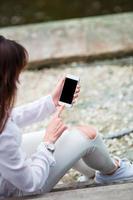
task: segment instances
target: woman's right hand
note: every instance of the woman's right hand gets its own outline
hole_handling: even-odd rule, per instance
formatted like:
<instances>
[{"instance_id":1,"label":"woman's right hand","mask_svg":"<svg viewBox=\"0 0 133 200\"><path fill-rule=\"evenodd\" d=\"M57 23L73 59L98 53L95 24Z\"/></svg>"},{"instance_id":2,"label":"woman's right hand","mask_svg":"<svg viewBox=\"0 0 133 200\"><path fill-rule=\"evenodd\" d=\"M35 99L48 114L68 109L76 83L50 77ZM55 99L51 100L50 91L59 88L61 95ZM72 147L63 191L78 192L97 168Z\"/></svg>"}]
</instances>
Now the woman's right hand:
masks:
<instances>
[{"instance_id":1,"label":"woman's right hand","mask_svg":"<svg viewBox=\"0 0 133 200\"><path fill-rule=\"evenodd\" d=\"M44 137L44 141L50 143L55 143L56 141L67 128L67 127L63 122L60 116L64 108L64 106L59 106L57 109L57 110L52 119L48 125L48 126L46 130L45 136Z\"/></svg>"}]
</instances>

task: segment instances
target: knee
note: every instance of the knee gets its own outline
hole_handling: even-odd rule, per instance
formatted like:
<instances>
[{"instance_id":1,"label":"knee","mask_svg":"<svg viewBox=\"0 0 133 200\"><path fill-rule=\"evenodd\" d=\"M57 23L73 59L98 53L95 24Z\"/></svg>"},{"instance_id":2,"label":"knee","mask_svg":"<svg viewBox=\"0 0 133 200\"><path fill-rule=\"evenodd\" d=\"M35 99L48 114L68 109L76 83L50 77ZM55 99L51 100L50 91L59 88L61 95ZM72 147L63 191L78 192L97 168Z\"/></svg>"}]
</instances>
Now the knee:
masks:
<instances>
[{"instance_id":1,"label":"knee","mask_svg":"<svg viewBox=\"0 0 133 200\"><path fill-rule=\"evenodd\" d=\"M75 127L82 132L87 138L91 139L95 139L97 134L97 132L96 128L92 127L94 126L86 125L80 125Z\"/></svg>"}]
</instances>

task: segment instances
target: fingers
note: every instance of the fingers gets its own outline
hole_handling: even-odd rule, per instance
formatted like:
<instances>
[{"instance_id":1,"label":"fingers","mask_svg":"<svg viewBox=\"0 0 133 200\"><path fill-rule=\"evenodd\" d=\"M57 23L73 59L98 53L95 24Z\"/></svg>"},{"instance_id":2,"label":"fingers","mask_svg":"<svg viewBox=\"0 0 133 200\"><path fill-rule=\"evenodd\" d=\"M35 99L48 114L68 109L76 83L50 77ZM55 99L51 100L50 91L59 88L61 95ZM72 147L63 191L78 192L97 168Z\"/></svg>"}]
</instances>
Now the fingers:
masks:
<instances>
[{"instance_id":1,"label":"fingers","mask_svg":"<svg viewBox=\"0 0 133 200\"><path fill-rule=\"evenodd\" d=\"M80 87L80 85L78 83L76 88L79 89Z\"/></svg>"},{"instance_id":2,"label":"fingers","mask_svg":"<svg viewBox=\"0 0 133 200\"><path fill-rule=\"evenodd\" d=\"M76 101L79 95L80 90L80 86L78 84L76 90L74 94L72 103L74 104Z\"/></svg>"},{"instance_id":3,"label":"fingers","mask_svg":"<svg viewBox=\"0 0 133 200\"><path fill-rule=\"evenodd\" d=\"M64 109L64 107L66 106L62 105L58 107L57 106L57 110L55 115L57 116L55 117L60 117L61 114Z\"/></svg>"},{"instance_id":4,"label":"fingers","mask_svg":"<svg viewBox=\"0 0 133 200\"><path fill-rule=\"evenodd\" d=\"M80 91L80 85L78 84L76 88L76 89L75 93L79 93Z\"/></svg>"},{"instance_id":5,"label":"fingers","mask_svg":"<svg viewBox=\"0 0 133 200\"><path fill-rule=\"evenodd\" d=\"M57 131L58 139L67 128L68 130L68 127L64 124L62 124L58 129Z\"/></svg>"},{"instance_id":6,"label":"fingers","mask_svg":"<svg viewBox=\"0 0 133 200\"><path fill-rule=\"evenodd\" d=\"M74 95L73 99L75 99L80 95L77 93L75 94Z\"/></svg>"},{"instance_id":7,"label":"fingers","mask_svg":"<svg viewBox=\"0 0 133 200\"><path fill-rule=\"evenodd\" d=\"M58 118L60 116L65 107L66 106L62 105L57 108Z\"/></svg>"},{"instance_id":8,"label":"fingers","mask_svg":"<svg viewBox=\"0 0 133 200\"><path fill-rule=\"evenodd\" d=\"M53 133L55 139L56 137L56 140L61 136L64 131L68 128L60 118L57 118L57 119L53 121L53 128L54 132Z\"/></svg>"},{"instance_id":9,"label":"fingers","mask_svg":"<svg viewBox=\"0 0 133 200\"><path fill-rule=\"evenodd\" d=\"M68 128L62 121L62 125L61 123L60 126L59 126L57 131L59 135L59 133L61 133Z\"/></svg>"},{"instance_id":10,"label":"fingers","mask_svg":"<svg viewBox=\"0 0 133 200\"><path fill-rule=\"evenodd\" d=\"M54 120L56 124L55 125L55 131L59 131L58 130L62 125L63 123L61 118L57 118Z\"/></svg>"},{"instance_id":11,"label":"fingers","mask_svg":"<svg viewBox=\"0 0 133 200\"><path fill-rule=\"evenodd\" d=\"M63 105L58 107L56 112L54 116L50 122L46 130L45 138L44 138L45 140L54 142L60 137L63 132L63 131L67 129L67 127L62 120L60 116L65 106Z\"/></svg>"}]
</instances>

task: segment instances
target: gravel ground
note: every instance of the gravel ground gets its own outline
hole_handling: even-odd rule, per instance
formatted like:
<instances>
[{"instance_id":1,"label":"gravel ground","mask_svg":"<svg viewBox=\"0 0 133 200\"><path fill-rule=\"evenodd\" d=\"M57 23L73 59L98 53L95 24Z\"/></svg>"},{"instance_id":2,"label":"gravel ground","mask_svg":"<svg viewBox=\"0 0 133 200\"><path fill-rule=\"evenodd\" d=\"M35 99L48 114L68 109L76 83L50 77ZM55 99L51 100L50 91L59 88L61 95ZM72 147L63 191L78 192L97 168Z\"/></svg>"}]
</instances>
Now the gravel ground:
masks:
<instances>
[{"instance_id":1,"label":"gravel ground","mask_svg":"<svg viewBox=\"0 0 133 200\"><path fill-rule=\"evenodd\" d=\"M72 125L83 124L90 124L96 126L103 135L104 135L110 132L121 130L125 128L133 128L133 65L123 66L112 64L103 65L100 61L100 64L95 63L93 66L85 63L72 63L68 65L63 65L59 67L47 68L41 70L31 71L27 71L23 72L20 78L20 83L17 101L16 105L20 105L29 102L30 102L50 93L55 86L58 80L65 74L74 74L80 77L81 92L78 100L76 104L70 109L66 109L63 115L64 121L68 124ZM106 141L106 143L109 148L109 152L121 157L125 156L133 160L133 134L130 134L130 136L126 136L120 139L115 139ZM63 178L60 182L67 182L76 181L81 174L71 169ZM47 126L49 119L46 119L45 121L26 128L25 127L24 132L34 131L45 128Z\"/></svg>"}]
</instances>

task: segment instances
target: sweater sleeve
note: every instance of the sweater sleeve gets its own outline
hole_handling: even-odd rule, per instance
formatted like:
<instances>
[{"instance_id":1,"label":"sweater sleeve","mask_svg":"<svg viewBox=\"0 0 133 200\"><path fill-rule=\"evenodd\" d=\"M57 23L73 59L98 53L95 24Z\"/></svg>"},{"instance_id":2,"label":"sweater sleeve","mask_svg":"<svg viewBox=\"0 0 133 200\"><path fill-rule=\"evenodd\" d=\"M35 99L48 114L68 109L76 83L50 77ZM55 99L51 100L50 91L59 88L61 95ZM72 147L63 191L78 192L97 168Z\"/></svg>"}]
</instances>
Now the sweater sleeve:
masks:
<instances>
[{"instance_id":1,"label":"sweater sleeve","mask_svg":"<svg viewBox=\"0 0 133 200\"><path fill-rule=\"evenodd\" d=\"M54 166L55 164L55 160L53 154L46 149L44 144L42 142L38 147L36 153L34 153L30 159L27 159L25 152L23 152L21 148L17 143L17 142L13 136L13 134L2 133L0 140L1 143L0 148L0 171L3 178L7 180L11 183L16 187L23 191L28 192L33 192L37 191L42 188L49 175L50 167Z\"/></svg>"},{"instance_id":2,"label":"sweater sleeve","mask_svg":"<svg viewBox=\"0 0 133 200\"><path fill-rule=\"evenodd\" d=\"M25 105L14 108L11 114L12 117L15 122L19 127L23 127L31 124L35 122L39 122L39 121L43 120L51 114L55 112L56 110L56 108L51 95L50 95L43 97L40 99L31 103L29 103Z\"/></svg>"}]
</instances>

